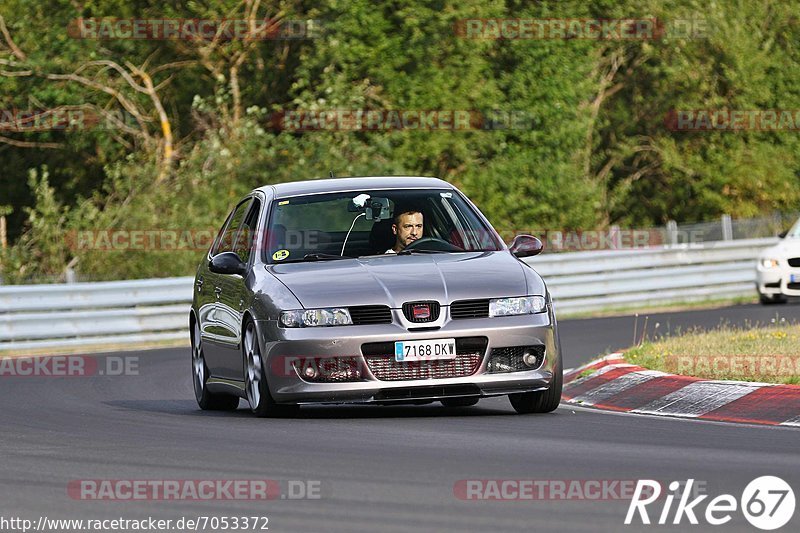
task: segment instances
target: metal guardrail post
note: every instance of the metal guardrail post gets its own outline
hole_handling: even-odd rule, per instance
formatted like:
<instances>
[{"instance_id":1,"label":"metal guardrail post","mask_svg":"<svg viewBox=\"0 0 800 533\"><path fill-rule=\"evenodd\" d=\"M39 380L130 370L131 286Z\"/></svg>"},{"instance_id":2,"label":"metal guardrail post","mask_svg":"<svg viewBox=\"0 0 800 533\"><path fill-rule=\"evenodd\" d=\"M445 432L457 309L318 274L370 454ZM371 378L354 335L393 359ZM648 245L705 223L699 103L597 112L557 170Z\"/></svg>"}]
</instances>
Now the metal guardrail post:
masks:
<instances>
[{"instance_id":1,"label":"metal guardrail post","mask_svg":"<svg viewBox=\"0 0 800 533\"><path fill-rule=\"evenodd\" d=\"M673 246L678 244L678 227L676 221L672 220L669 220L666 225L666 230L667 238L666 240L667 244Z\"/></svg>"},{"instance_id":2,"label":"metal guardrail post","mask_svg":"<svg viewBox=\"0 0 800 533\"><path fill-rule=\"evenodd\" d=\"M621 249L622 247L620 228L618 225L611 225L610 228L610 242L613 249Z\"/></svg>"},{"instance_id":3,"label":"metal guardrail post","mask_svg":"<svg viewBox=\"0 0 800 533\"><path fill-rule=\"evenodd\" d=\"M731 216L727 214L723 214L721 218L722 232L722 240L727 241L733 240L733 236L732 221Z\"/></svg>"}]
</instances>

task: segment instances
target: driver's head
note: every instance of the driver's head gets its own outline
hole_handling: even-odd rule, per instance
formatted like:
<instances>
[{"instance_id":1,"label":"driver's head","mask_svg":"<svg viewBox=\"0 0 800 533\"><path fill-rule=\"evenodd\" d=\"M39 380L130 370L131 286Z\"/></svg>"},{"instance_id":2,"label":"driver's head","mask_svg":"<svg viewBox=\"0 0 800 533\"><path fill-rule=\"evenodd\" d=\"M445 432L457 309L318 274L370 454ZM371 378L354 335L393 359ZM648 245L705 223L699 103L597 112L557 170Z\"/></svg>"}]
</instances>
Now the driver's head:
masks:
<instances>
[{"instance_id":1,"label":"driver's head","mask_svg":"<svg viewBox=\"0 0 800 533\"><path fill-rule=\"evenodd\" d=\"M392 228L393 233L396 237L396 241L393 249L397 252L402 250L414 241L422 238L423 230L423 216L420 211L413 209L406 209L399 213L395 214L394 221Z\"/></svg>"}]
</instances>

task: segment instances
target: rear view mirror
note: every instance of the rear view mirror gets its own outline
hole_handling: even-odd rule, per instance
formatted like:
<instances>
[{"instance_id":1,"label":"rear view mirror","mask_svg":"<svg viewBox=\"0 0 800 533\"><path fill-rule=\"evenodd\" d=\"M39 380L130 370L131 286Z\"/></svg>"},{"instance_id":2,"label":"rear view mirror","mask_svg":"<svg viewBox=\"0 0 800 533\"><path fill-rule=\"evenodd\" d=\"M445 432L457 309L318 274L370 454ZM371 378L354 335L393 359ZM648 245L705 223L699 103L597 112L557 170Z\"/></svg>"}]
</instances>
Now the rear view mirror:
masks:
<instances>
[{"instance_id":1,"label":"rear view mirror","mask_svg":"<svg viewBox=\"0 0 800 533\"><path fill-rule=\"evenodd\" d=\"M367 200L366 211L366 216L367 220L376 220L374 221L385 220L391 218L390 213L389 198L374 197Z\"/></svg>"},{"instance_id":2,"label":"rear view mirror","mask_svg":"<svg viewBox=\"0 0 800 533\"><path fill-rule=\"evenodd\" d=\"M520 258L538 255L543 249L543 244L538 238L528 235L517 235L514 239L509 248L509 251L515 256Z\"/></svg>"}]
</instances>

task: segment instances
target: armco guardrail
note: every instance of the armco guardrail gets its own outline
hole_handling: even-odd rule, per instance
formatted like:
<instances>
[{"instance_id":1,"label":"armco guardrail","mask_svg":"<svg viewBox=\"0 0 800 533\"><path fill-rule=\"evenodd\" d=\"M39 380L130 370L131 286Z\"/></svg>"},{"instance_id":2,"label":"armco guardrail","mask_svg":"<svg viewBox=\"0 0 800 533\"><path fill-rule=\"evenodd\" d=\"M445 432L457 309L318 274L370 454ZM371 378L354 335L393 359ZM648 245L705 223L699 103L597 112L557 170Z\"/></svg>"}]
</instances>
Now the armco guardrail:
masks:
<instances>
[{"instance_id":1,"label":"armco guardrail","mask_svg":"<svg viewBox=\"0 0 800 533\"><path fill-rule=\"evenodd\" d=\"M761 249L775 243L776 238L712 242L702 247L686 245L654 249L580 252L542 255L525 260L545 277L559 311L575 312L618 306L643 306L677 301L754 294L756 256ZM192 277L149 280L0 287L0 351L41 348L180 339L188 340L187 317L192 295Z\"/></svg>"},{"instance_id":2,"label":"armco guardrail","mask_svg":"<svg viewBox=\"0 0 800 533\"><path fill-rule=\"evenodd\" d=\"M129 343L181 339L188 339L188 313L192 297L192 277L88 283L11 286L0 286L0 351L56 347L85 346L112 343Z\"/></svg>"},{"instance_id":3,"label":"armco guardrail","mask_svg":"<svg viewBox=\"0 0 800 533\"><path fill-rule=\"evenodd\" d=\"M631 250L597 251L542 255L525 260L545 278L558 311L584 311L623 306L642 306L680 301L700 300L712 297L728 297L755 294L755 270L758 253L763 249L779 241L775 238L709 242L704 245L677 245L668 247Z\"/></svg>"}]
</instances>

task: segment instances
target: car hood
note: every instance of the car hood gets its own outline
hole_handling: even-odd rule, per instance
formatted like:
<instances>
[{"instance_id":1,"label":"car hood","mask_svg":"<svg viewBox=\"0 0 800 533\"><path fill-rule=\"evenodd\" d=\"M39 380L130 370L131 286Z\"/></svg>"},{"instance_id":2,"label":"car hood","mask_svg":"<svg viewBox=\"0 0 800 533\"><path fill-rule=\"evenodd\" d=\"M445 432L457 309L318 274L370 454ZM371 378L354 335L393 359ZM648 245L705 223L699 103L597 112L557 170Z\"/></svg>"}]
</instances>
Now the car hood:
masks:
<instances>
[{"instance_id":1,"label":"car hood","mask_svg":"<svg viewBox=\"0 0 800 533\"><path fill-rule=\"evenodd\" d=\"M776 244L765 249L760 253L760 257L767 257L776 259L781 258L800 257L800 238L785 238Z\"/></svg>"},{"instance_id":2,"label":"car hood","mask_svg":"<svg viewBox=\"0 0 800 533\"><path fill-rule=\"evenodd\" d=\"M383 304L398 309L405 302L423 300L436 300L445 306L454 300L526 295L527 291L525 270L531 270L506 251L425 255L391 255L353 259L267 265L267 270L287 286L305 308ZM544 287L540 280L542 292Z\"/></svg>"}]
</instances>

